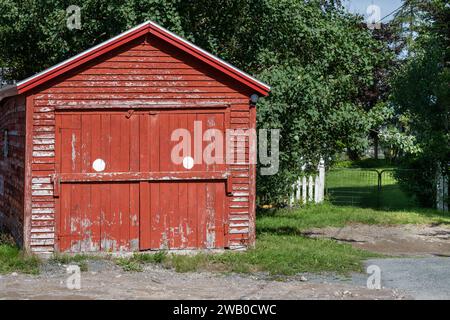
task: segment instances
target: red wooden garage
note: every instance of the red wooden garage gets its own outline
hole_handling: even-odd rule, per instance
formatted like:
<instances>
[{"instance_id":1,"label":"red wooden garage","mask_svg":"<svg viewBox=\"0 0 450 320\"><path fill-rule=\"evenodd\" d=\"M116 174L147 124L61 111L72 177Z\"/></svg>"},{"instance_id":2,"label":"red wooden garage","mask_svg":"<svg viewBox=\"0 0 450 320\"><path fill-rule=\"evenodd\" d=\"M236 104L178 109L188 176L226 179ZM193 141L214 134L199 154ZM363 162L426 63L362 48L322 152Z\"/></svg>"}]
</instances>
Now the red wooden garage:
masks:
<instances>
[{"instance_id":1,"label":"red wooden garage","mask_svg":"<svg viewBox=\"0 0 450 320\"><path fill-rule=\"evenodd\" d=\"M255 238L255 165L249 161L249 147L252 136L246 135L246 129L254 129L256 125L256 111L250 97L267 95L270 88L256 79L152 22L147 22L23 81L0 90L0 228L8 230L28 251L36 253L157 250L243 248L253 245ZM204 130L216 129L226 137L223 144L239 135L244 135L245 145L238 151L246 153L245 161L192 162L197 151L191 149L181 164L171 161L171 153L177 142L171 136L174 130L181 128L195 137L196 125ZM199 140L203 149L208 142Z\"/></svg>"}]
</instances>

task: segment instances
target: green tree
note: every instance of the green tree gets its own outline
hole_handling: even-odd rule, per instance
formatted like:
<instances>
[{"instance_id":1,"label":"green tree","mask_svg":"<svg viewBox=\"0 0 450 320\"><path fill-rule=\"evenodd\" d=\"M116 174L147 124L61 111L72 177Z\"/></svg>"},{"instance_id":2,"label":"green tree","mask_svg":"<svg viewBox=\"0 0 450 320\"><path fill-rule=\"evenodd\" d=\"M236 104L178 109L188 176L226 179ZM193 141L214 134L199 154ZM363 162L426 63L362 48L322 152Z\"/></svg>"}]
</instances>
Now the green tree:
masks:
<instances>
[{"instance_id":1,"label":"green tree","mask_svg":"<svg viewBox=\"0 0 450 320\"><path fill-rule=\"evenodd\" d=\"M177 11L178 0L129 0L125 1L115 0L106 1L88 0L71 1L67 0L0 0L0 57L1 67L7 67L10 72L6 76L12 79L20 80L55 64L116 35L149 19L153 20L169 28L175 32L183 34L180 17ZM75 4L81 8L81 20L82 26L81 30L67 28L67 15L66 10L69 6Z\"/></svg>"},{"instance_id":2,"label":"green tree","mask_svg":"<svg viewBox=\"0 0 450 320\"><path fill-rule=\"evenodd\" d=\"M398 172L399 177L406 189L413 193L423 205L430 206L435 204L436 186L435 179L438 168L446 168L450 157L450 104L449 35L450 7L446 1L438 0L429 0L420 2L411 2L420 13L421 20L415 27L415 35L413 40L407 48L408 54L404 64L398 71L393 81L392 100L400 114L407 115L409 127L415 139L420 152L412 153L407 153L403 160L403 168L415 170L416 174Z\"/></svg>"}]
</instances>

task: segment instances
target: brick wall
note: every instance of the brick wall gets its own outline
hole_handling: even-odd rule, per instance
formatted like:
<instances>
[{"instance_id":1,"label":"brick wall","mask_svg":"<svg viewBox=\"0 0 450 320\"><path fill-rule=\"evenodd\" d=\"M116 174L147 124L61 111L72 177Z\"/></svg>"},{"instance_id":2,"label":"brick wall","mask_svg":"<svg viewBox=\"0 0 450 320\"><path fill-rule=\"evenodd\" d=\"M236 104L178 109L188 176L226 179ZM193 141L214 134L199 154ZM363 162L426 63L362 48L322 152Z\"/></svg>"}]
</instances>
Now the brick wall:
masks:
<instances>
[{"instance_id":1,"label":"brick wall","mask_svg":"<svg viewBox=\"0 0 450 320\"><path fill-rule=\"evenodd\" d=\"M25 143L25 97L17 96L12 98L6 99L0 102L0 231L10 233L20 246L23 242L23 212L24 182L24 163L25 153L24 149ZM7 145L7 154L5 154L5 142Z\"/></svg>"}]
</instances>

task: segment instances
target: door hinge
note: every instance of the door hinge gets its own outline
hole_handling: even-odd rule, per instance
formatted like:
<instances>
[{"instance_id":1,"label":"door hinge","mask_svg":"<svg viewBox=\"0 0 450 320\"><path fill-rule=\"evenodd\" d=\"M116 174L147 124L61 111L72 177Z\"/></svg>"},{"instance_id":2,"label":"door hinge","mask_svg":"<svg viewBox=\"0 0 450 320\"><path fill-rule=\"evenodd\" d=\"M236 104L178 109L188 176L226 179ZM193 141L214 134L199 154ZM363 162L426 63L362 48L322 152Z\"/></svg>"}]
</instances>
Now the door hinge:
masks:
<instances>
[{"instance_id":1,"label":"door hinge","mask_svg":"<svg viewBox=\"0 0 450 320\"><path fill-rule=\"evenodd\" d=\"M136 111L132 109L131 109L129 110L128 110L125 116L127 119L130 119L134 113Z\"/></svg>"}]
</instances>

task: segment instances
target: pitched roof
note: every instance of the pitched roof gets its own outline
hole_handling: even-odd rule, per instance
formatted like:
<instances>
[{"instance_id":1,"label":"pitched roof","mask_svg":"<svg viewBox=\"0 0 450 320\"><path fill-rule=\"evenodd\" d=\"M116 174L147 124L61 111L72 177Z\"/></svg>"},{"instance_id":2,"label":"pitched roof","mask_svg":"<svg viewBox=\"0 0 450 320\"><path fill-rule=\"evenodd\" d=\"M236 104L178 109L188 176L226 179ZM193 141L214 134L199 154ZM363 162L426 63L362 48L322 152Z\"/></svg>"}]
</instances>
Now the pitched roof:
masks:
<instances>
[{"instance_id":1,"label":"pitched roof","mask_svg":"<svg viewBox=\"0 0 450 320\"><path fill-rule=\"evenodd\" d=\"M226 74L264 96L269 95L270 87L257 79L210 53L204 50L151 21L147 21L125 32L60 63L19 82L15 85L6 87L0 90L0 100L8 96L25 93L34 88L93 59L106 53L145 34L149 33L167 42Z\"/></svg>"}]
</instances>

